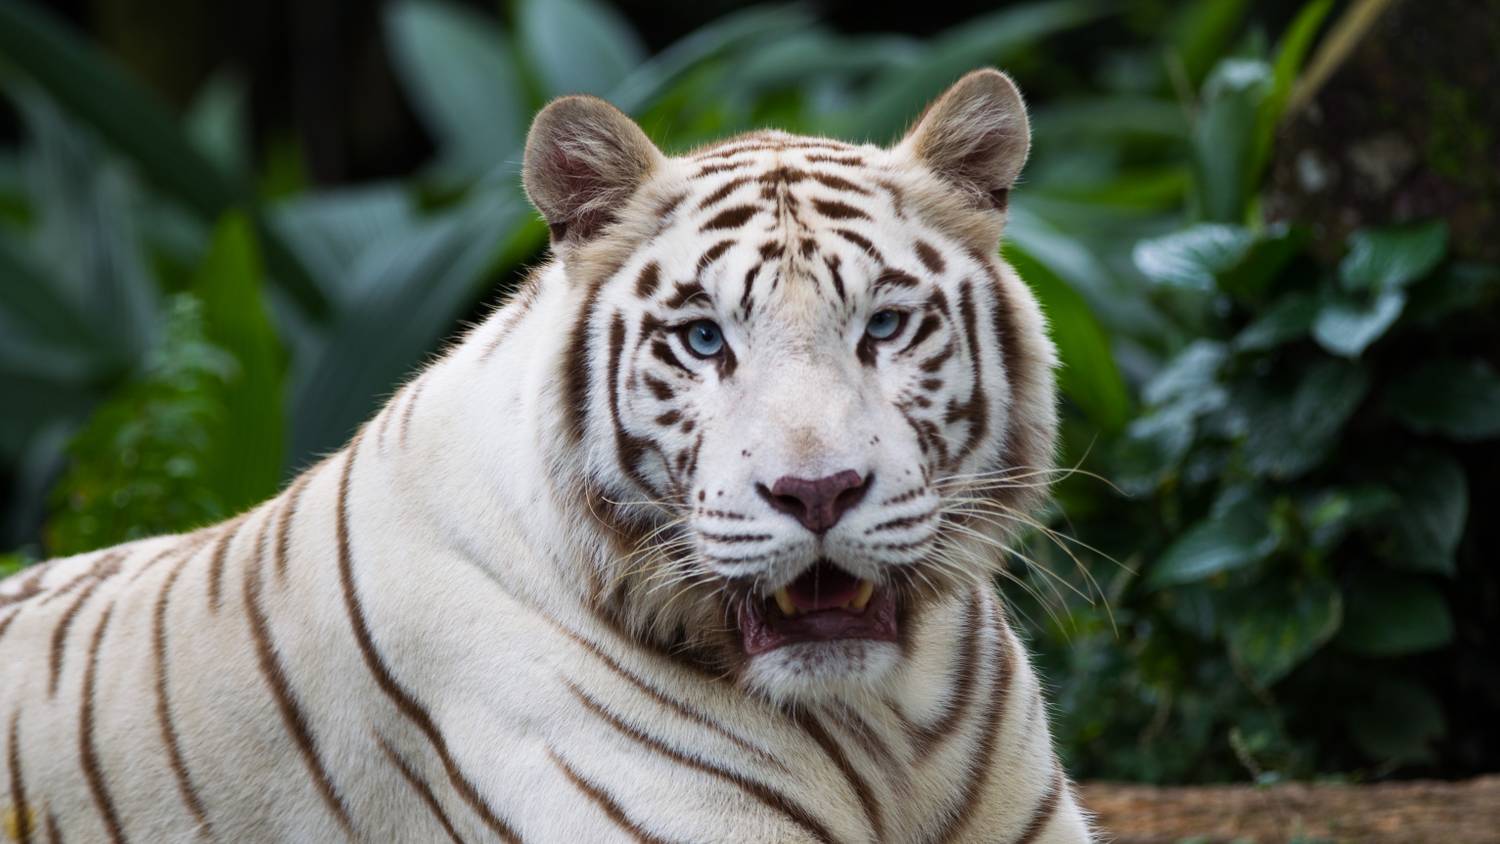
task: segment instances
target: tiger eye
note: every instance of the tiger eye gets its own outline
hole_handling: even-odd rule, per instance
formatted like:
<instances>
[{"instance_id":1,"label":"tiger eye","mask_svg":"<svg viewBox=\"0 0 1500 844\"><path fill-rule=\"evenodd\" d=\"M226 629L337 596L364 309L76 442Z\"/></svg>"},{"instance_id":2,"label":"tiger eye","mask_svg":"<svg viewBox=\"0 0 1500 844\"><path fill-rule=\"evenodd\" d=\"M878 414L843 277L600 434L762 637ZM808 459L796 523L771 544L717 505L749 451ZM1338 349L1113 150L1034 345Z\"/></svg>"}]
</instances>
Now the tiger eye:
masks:
<instances>
[{"instance_id":1,"label":"tiger eye","mask_svg":"<svg viewBox=\"0 0 1500 844\"><path fill-rule=\"evenodd\" d=\"M709 320L698 320L687 325L683 331L684 339L687 346L692 353L703 358L711 358L720 354L725 346L722 331L718 325Z\"/></svg>"},{"instance_id":2,"label":"tiger eye","mask_svg":"<svg viewBox=\"0 0 1500 844\"><path fill-rule=\"evenodd\" d=\"M898 334L904 321L904 313L893 309L883 309L872 316L866 328L866 333L875 340L886 340L890 339Z\"/></svg>"}]
</instances>

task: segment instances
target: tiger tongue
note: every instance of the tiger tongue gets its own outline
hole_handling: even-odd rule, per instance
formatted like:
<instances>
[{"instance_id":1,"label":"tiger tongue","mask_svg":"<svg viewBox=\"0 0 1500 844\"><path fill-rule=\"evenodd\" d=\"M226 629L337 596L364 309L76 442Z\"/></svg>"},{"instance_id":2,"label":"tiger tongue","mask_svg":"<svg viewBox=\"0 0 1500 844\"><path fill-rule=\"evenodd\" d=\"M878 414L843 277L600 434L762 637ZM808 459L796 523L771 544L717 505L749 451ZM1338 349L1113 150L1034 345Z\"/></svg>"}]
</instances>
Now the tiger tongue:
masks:
<instances>
[{"instance_id":1,"label":"tiger tongue","mask_svg":"<svg viewBox=\"0 0 1500 844\"><path fill-rule=\"evenodd\" d=\"M787 587L787 593L798 610L802 612L809 612L842 607L848 604L858 593L860 580L826 561L819 561L816 565L801 575Z\"/></svg>"}]
</instances>

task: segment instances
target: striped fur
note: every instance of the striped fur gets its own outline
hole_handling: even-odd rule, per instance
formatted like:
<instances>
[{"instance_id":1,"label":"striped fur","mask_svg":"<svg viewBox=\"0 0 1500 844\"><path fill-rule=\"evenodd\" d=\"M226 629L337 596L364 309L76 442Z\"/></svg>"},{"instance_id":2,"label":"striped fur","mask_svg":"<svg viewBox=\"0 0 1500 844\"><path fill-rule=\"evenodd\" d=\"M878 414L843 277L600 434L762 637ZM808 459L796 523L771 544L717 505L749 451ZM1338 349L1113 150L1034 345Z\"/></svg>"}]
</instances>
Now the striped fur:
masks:
<instances>
[{"instance_id":1,"label":"striped fur","mask_svg":"<svg viewBox=\"0 0 1500 844\"><path fill-rule=\"evenodd\" d=\"M276 498L222 525L44 563L0 584L0 798L18 841L198 841L1079 842L1090 834L1051 747L1040 686L990 584L1008 513L1020 518L1038 483L986 484L985 477L1033 477L1048 467L1055 426L1049 345L1033 297L995 253L1007 190L1025 155L1025 114L1009 80L991 70L966 77L892 150L766 131L675 158L661 156L626 118L596 100L564 99L539 116L527 154L527 188L553 228L555 255L508 304L399 392L343 451L307 471ZM787 581L821 555L899 594L900 641L803 643L749 658L735 637L736 607ZM857 463L872 477L869 496L819 542L752 493L760 479ZM709 315L724 327L729 351L712 363L691 358L672 326ZM905 309L902 331L891 343L868 343L862 328L875 306Z\"/></svg>"}]
</instances>

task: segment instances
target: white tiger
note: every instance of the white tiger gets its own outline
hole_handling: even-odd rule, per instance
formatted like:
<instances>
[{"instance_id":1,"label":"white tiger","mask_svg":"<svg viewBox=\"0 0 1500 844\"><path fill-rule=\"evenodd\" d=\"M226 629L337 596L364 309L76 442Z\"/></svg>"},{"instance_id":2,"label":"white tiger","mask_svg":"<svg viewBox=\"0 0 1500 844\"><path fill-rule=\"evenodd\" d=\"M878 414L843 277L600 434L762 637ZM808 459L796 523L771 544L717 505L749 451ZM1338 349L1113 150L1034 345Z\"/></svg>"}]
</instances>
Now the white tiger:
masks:
<instances>
[{"instance_id":1,"label":"white tiger","mask_svg":"<svg viewBox=\"0 0 1500 844\"><path fill-rule=\"evenodd\" d=\"M524 185L553 230L553 256L499 312L404 387L344 450L303 474L279 497L224 524L51 562L0 583L0 723L8 832L18 841L228 841L1071 842L1088 840L1087 822L1052 751L1041 688L991 586L998 542L1034 495L1055 441L1054 356L1033 296L996 254L1006 203L1030 144L1024 106L1007 76L985 69L958 81L893 149L762 131L669 159L625 116L597 98L564 97L538 115L527 142Z\"/></svg>"}]
</instances>

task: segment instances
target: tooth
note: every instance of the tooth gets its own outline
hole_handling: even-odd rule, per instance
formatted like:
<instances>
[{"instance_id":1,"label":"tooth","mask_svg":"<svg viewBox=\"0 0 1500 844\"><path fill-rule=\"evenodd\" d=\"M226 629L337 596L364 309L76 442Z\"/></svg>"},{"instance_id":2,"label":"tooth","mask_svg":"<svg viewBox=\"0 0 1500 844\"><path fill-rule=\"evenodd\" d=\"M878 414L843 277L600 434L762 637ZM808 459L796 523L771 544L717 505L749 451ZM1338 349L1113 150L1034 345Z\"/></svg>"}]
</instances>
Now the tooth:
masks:
<instances>
[{"instance_id":1,"label":"tooth","mask_svg":"<svg viewBox=\"0 0 1500 844\"><path fill-rule=\"evenodd\" d=\"M788 618L796 615L798 611L796 606L792 600L787 589L783 587L774 593L774 598L779 608Z\"/></svg>"},{"instance_id":2,"label":"tooth","mask_svg":"<svg viewBox=\"0 0 1500 844\"><path fill-rule=\"evenodd\" d=\"M872 581L862 580L857 591L850 604L855 610L864 610L868 604L874 592L875 586Z\"/></svg>"}]
</instances>

